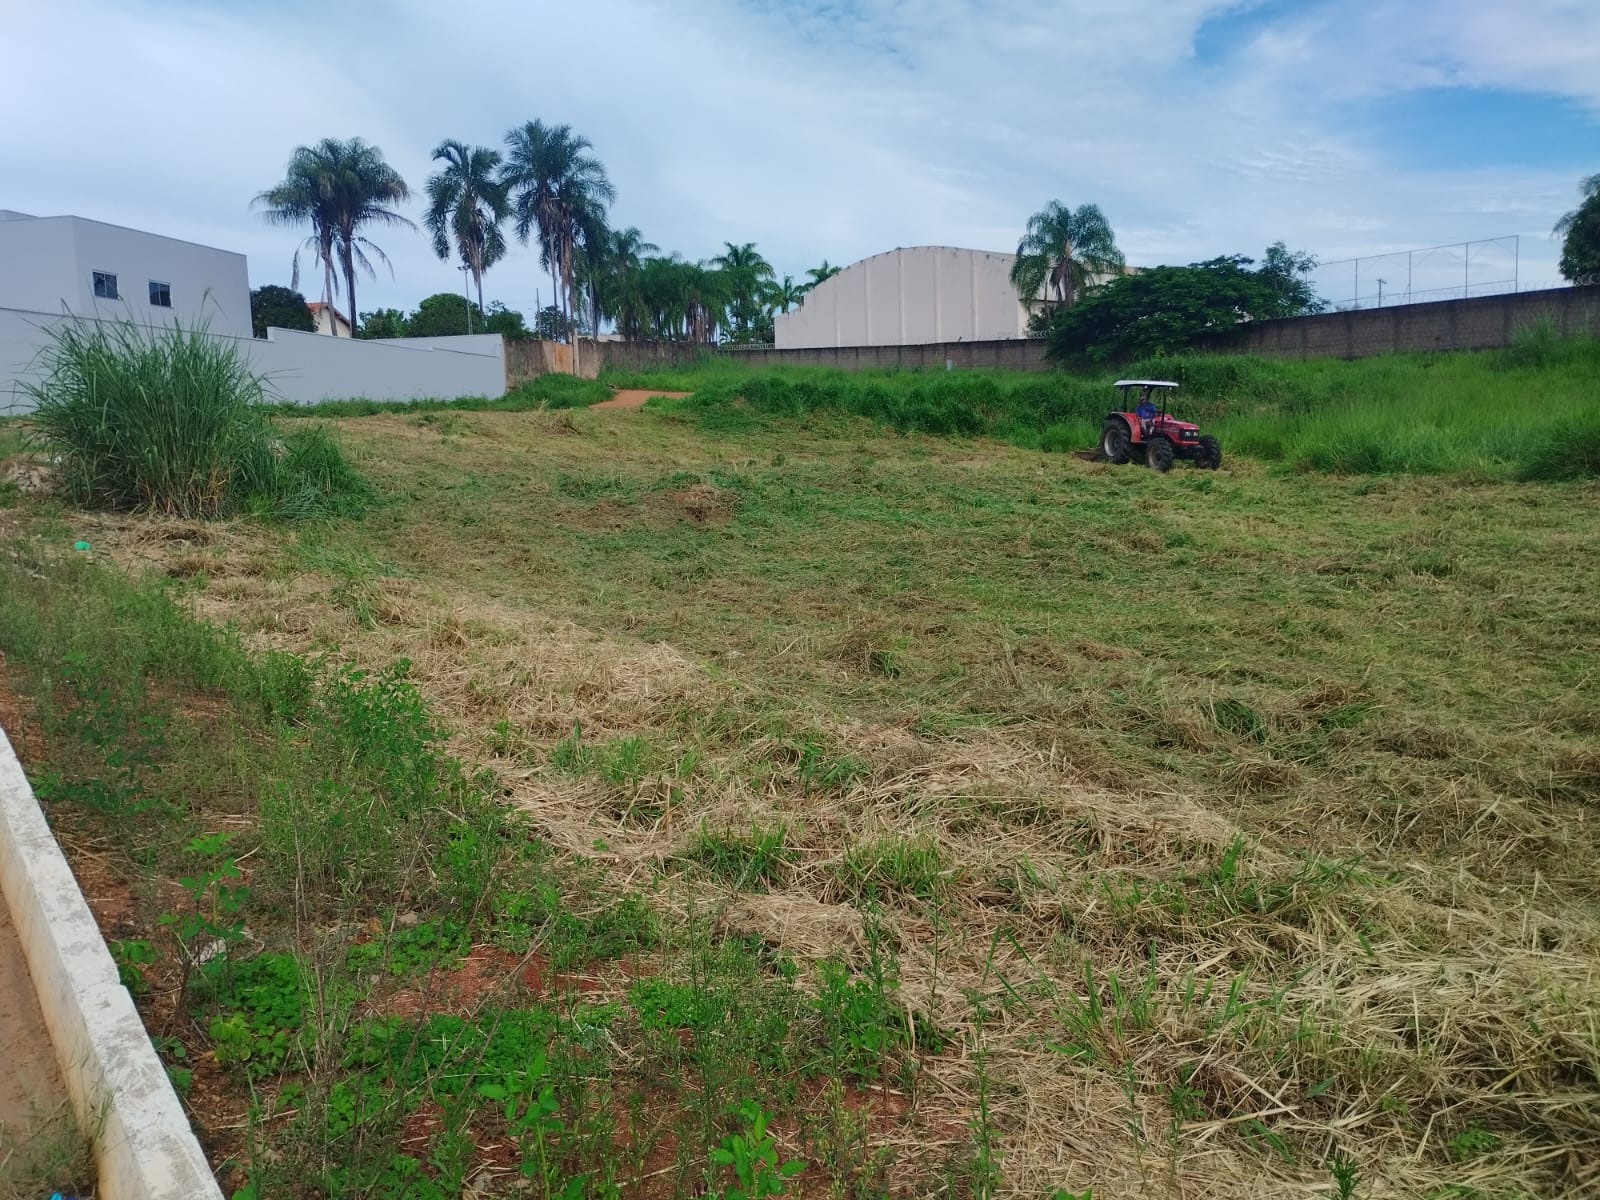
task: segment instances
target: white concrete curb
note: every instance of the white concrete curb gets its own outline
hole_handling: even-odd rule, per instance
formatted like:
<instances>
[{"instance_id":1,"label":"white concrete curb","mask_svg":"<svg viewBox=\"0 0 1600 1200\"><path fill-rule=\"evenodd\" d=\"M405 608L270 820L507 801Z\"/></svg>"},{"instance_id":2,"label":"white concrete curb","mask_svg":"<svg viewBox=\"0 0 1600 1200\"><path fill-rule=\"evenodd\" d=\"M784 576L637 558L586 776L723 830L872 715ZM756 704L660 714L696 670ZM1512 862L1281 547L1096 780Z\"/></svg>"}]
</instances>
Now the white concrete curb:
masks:
<instances>
[{"instance_id":1,"label":"white concrete curb","mask_svg":"<svg viewBox=\"0 0 1600 1200\"><path fill-rule=\"evenodd\" d=\"M4 730L0 728L0 888L18 934L66 1087L82 1127L93 1135L98 1175L98 1196L105 1200L220 1200L221 1193L163 1067L150 1042L91 913L41 811Z\"/></svg>"}]
</instances>

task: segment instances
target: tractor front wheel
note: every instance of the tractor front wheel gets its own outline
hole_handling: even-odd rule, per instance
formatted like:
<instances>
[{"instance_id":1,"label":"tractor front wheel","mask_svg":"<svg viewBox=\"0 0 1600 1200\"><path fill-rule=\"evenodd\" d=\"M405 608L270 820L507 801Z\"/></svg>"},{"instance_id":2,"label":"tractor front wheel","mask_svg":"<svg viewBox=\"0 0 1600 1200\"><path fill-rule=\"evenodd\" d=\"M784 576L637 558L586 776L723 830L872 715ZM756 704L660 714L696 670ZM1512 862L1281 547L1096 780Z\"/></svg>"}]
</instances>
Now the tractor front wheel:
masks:
<instances>
[{"instance_id":1,"label":"tractor front wheel","mask_svg":"<svg viewBox=\"0 0 1600 1200\"><path fill-rule=\"evenodd\" d=\"M1207 436L1202 436L1199 440L1195 461L1196 465L1203 469L1215 470L1221 467L1222 453L1219 442L1215 437Z\"/></svg>"},{"instance_id":2,"label":"tractor front wheel","mask_svg":"<svg viewBox=\"0 0 1600 1200\"><path fill-rule=\"evenodd\" d=\"M1153 470L1164 473L1171 469L1174 459L1174 452L1171 442L1164 437L1157 436L1148 441L1146 454L1148 466Z\"/></svg>"},{"instance_id":3,"label":"tractor front wheel","mask_svg":"<svg viewBox=\"0 0 1600 1200\"><path fill-rule=\"evenodd\" d=\"M1127 423L1118 417L1107 418L1103 426L1101 437L1101 453L1106 460L1115 464L1122 464L1128 462L1130 455L1130 432Z\"/></svg>"}]
</instances>

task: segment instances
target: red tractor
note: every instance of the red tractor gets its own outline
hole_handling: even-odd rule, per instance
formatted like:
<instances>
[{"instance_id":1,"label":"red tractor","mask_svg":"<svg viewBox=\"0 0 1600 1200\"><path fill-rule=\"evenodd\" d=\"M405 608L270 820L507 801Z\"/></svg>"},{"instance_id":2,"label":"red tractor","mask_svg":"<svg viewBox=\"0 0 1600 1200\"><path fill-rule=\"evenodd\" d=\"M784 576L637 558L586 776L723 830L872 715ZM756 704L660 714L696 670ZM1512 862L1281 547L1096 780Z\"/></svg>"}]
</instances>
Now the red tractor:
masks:
<instances>
[{"instance_id":1,"label":"red tractor","mask_svg":"<svg viewBox=\"0 0 1600 1200\"><path fill-rule=\"evenodd\" d=\"M1137 389L1137 400L1133 408L1108 413L1102 427L1099 450L1101 458L1116 464L1126 463L1137 452L1150 468L1162 472L1168 471L1177 458L1187 459L1204 469L1218 469L1222 459L1220 444L1214 436L1201 436L1197 425L1174 418L1166 410L1165 392L1179 386L1176 382L1155 380L1119 380L1115 384L1126 402Z\"/></svg>"}]
</instances>

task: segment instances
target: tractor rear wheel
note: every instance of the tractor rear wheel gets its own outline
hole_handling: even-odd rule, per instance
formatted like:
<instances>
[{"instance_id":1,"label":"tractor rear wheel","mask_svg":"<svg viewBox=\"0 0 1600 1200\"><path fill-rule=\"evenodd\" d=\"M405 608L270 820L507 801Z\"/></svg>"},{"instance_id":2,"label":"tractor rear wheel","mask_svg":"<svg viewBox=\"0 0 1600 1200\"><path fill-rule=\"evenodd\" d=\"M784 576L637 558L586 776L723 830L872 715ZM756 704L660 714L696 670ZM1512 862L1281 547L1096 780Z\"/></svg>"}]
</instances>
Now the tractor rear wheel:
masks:
<instances>
[{"instance_id":1,"label":"tractor rear wheel","mask_svg":"<svg viewBox=\"0 0 1600 1200\"><path fill-rule=\"evenodd\" d=\"M1164 437L1155 436L1147 444L1146 456L1148 466L1153 470L1164 473L1171 469L1174 459L1174 452L1171 442Z\"/></svg>"},{"instance_id":2,"label":"tractor rear wheel","mask_svg":"<svg viewBox=\"0 0 1600 1200\"><path fill-rule=\"evenodd\" d=\"M1100 448L1103 457L1110 462L1116 464L1126 463L1130 456L1130 431L1125 421L1117 417L1111 417L1106 420L1102 429Z\"/></svg>"},{"instance_id":3,"label":"tractor rear wheel","mask_svg":"<svg viewBox=\"0 0 1600 1200\"><path fill-rule=\"evenodd\" d=\"M1195 461L1196 465L1203 469L1217 470L1220 466L1222 461L1222 455L1220 444L1216 438L1211 436L1202 436L1199 440Z\"/></svg>"}]
</instances>

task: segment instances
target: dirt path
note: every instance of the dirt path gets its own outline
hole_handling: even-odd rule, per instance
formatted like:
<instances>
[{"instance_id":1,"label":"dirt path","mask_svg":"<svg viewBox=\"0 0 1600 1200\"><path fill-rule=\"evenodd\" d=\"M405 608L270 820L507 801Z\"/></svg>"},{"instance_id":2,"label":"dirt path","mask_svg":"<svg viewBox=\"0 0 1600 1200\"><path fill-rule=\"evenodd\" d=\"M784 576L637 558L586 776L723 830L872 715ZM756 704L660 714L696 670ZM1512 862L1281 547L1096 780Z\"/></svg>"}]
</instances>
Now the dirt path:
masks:
<instances>
[{"instance_id":1,"label":"dirt path","mask_svg":"<svg viewBox=\"0 0 1600 1200\"><path fill-rule=\"evenodd\" d=\"M641 389L624 389L616 391L611 399L589 406L596 409L633 409L641 407L650 398L658 396L670 398L681 398L692 393Z\"/></svg>"}]
</instances>

